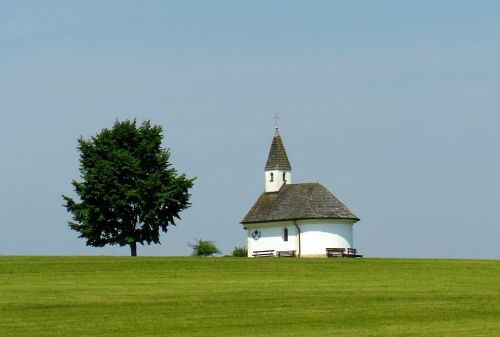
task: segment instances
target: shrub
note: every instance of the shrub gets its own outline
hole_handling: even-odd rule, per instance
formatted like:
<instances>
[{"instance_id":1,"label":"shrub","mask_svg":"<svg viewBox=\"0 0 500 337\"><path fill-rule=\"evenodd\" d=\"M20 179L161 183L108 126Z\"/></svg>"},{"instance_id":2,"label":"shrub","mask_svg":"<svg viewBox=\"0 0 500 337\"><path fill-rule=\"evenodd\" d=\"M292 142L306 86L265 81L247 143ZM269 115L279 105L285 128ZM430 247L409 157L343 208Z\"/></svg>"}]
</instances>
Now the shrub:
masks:
<instances>
[{"instance_id":1,"label":"shrub","mask_svg":"<svg viewBox=\"0 0 500 337\"><path fill-rule=\"evenodd\" d=\"M200 239L196 242L192 244L190 243L187 244L193 249L192 255L195 256L211 256L215 254L219 254L221 253L219 249L217 247L214 242L206 240L202 240Z\"/></svg>"},{"instance_id":2,"label":"shrub","mask_svg":"<svg viewBox=\"0 0 500 337\"><path fill-rule=\"evenodd\" d=\"M232 256L235 257L246 257L248 256L248 252L246 247L235 247L232 253Z\"/></svg>"}]
</instances>

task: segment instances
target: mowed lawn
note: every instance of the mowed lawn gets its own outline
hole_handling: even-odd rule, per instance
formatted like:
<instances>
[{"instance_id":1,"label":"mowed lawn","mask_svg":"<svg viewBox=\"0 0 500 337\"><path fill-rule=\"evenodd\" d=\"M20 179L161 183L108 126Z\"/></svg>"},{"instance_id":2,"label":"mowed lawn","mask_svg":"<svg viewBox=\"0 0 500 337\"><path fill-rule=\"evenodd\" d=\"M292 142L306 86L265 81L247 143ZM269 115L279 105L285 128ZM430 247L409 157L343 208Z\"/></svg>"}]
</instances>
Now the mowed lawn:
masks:
<instances>
[{"instance_id":1,"label":"mowed lawn","mask_svg":"<svg viewBox=\"0 0 500 337\"><path fill-rule=\"evenodd\" d=\"M163 257L0 257L0 336L281 336L500 336L500 261L391 259L274 259Z\"/></svg>"}]
</instances>

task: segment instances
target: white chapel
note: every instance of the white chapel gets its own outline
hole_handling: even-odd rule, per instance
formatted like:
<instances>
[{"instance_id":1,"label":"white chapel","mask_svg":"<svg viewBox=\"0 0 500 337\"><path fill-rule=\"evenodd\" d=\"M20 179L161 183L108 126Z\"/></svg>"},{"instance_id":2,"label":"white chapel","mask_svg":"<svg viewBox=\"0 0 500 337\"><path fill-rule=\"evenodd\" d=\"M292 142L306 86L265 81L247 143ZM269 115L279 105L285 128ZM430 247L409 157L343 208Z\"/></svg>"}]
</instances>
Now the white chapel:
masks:
<instances>
[{"instance_id":1,"label":"white chapel","mask_svg":"<svg viewBox=\"0 0 500 337\"><path fill-rule=\"evenodd\" d=\"M292 184L291 167L277 126L276 128L264 172L265 182L265 190L260 196L241 222L247 232L248 257L258 256L259 252L268 252L272 255L278 255L285 252L300 257L323 257L328 256L327 249L353 249L353 225L360 219L355 215L324 187L318 183Z\"/></svg>"}]
</instances>

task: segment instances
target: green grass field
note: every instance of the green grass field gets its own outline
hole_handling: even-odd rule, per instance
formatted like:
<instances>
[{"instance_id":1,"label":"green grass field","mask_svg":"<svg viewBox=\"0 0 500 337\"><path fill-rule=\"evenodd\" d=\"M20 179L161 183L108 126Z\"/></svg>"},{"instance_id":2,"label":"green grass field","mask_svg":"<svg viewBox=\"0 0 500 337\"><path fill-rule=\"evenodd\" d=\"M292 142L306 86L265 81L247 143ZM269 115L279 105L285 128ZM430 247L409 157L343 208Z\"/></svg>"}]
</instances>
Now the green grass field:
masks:
<instances>
[{"instance_id":1,"label":"green grass field","mask_svg":"<svg viewBox=\"0 0 500 337\"><path fill-rule=\"evenodd\" d=\"M500 261L388 259L274 259L160 257L0 257L0 336L273 336L500 336Z\"/></svg>"}]
</instances>

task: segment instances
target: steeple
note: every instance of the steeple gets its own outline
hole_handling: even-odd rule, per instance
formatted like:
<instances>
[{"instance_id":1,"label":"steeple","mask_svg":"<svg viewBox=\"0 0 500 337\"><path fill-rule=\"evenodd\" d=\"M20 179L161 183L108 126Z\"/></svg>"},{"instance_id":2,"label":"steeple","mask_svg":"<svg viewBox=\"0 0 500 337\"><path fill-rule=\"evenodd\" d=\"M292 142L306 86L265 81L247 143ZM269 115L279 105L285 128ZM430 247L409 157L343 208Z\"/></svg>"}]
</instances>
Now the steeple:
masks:
<instances>
[{"instance_id":1,"label":"steeple","mask_svg":"<svg viewBox=\"0 0 500 337\"><path fill-rule=\"evenodd\" d=\"M283 184L291 184L291 167L277 126L276 127L271 146L265 168L265 192L275 192L279 191Z\"/></svg>"},{"instance_id":2,"label":"steeple","mask_svg":"<svg viewBox=\"0 0 500 337\"><path fill-rule=\"evenodd\" d=\"M265 168L266 171L271 170L286 170L291 171L291 166L288 159L278 128L276 127L268 158Z\"/></svg>"}]
</instances>

